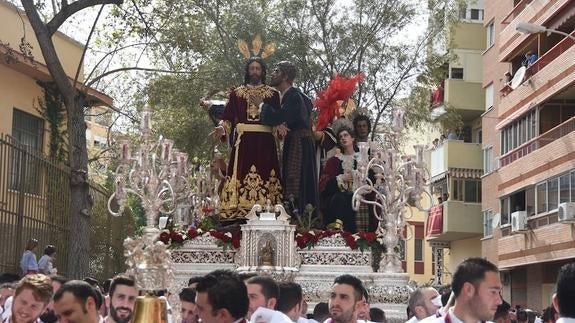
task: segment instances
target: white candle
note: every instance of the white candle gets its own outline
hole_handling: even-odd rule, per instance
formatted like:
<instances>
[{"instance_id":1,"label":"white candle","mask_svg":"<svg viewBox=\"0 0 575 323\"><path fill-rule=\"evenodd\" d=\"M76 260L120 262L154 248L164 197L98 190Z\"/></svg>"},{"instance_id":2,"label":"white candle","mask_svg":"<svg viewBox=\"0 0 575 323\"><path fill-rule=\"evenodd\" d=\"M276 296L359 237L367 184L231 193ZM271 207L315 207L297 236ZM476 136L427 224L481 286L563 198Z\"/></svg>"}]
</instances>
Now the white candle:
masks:
<instances>
[{"instance_id":1,"label":"white candle","mask_svg":"<svg viewBox=\"0 0 575 323\"><path fill-rule=\"evenodd\" d=\"M162 142L162 150L161 155L162 161L166 162L170 162L172 158L172 150L174 142L170 139L164 139Z\"/></svg>"},{"instance_id":2,"label":"white candle","mask_svg":"<svg viewBox=\"0 0 575 323\"><path fill-rule=\"evenodd\" d=\"M145 108L142 113L141 126L141 130L144 132L149 131L151 128L151 111L149 108Z\"/></svg>"},{"instance_id":3,"label":"white candle","mask_svg":"<svg viewBox=\"0 0 575 323\"><path fill-rule=\"evenodd\" d=\"M126 161L130 159L130 147L129 140L122 140L121 143L121 153L122 161Z\"/></svg>"},{"instance_id":4,"label":"white candle","mask_svg":"<svg viewBox=\"0 0 575 323\"><path fill-rule=\"evenodd\" d=\"M415 145L414 148L416 152L416 162L418 166L421 166L423 163L424 146L422 145Z\"/></svg>"}]
</instances>

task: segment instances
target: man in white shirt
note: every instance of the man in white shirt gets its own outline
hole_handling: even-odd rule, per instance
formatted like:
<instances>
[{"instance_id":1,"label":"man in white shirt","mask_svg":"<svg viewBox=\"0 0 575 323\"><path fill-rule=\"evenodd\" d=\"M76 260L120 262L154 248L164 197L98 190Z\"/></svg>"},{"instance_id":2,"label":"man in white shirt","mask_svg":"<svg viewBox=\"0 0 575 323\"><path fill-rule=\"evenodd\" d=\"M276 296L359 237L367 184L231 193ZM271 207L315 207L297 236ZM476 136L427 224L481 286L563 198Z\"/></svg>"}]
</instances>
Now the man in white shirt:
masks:
<instances>
[{"instance_id":1,"label":"man in white shirt","mask_svg":"<svg viewBox=\"0 0 575 323\"><path fill-rule=\"evenodd\" d=\"M84 281L78 280L73 280L64 284L54 295L54 309L57 315L59 323L101 323L101 319L98 310L98 293L91 285Z\"/></svg>"},{"instance_id":2,"label":"man in white shirt","mask_svg":"<svg viewBox=\"0 0 575 323\"><path fill-rule=\"evenodd\" d=\"M432 323L473 323L493 320L493 318L498 306L502 303L500 293L502 286L498 269L495 265L483 258L468 258L458 266L453 276L452 283L452 291L455 297L455 304L444 316L434 319Z\"/></svg>"},{"instance_id":3,"label":"man in white shirt","mask_svg":"<svg viewBox=\"0 0 575 323\"><path fill-rule=\"evenodd\" d=\"M325 323L356 323L358 310L359 310L363 303L363 294L365 289L362 282L357 277L350 275L341 275L335 279L332 288L329 301L329 310L331 318L325 321Z\"/></svg>"},{"instance_id":4,"label":"man in white shirt","mask_svg":"<svg viewBox=\"0 0 575 323\"><path fill-rule=\"evenodd\" d=\"M131 277L123 275L117 275L112 281L110 285L108 301L109 313L105 320L106 323L125 323L130 322L132 318L136 300L138 294L138 290L136 287L134 279Z\"/></svg>"},{"instance_id":5,"label":"man in white shirt","mask_svg":"<svg viewBox=\"0 0 575 323\"><path fill-rule=\"evenodd\" d=\"M275 309L279 294L279 285L272 278L263 276L254 276L245 281L249 300L249 309L246 318L249 320L255 311L260 307L271 309Z\"/></svg>"},{"instance_id":6,"label":"man in white shirt","mask_svg":"<svg viewBox=\"0 0 575 323\"><path fill-rule=\"evenodd\" d=\"M436 314L441 307L441 296L435 288L431 287L420 287L413 292L410 296L408 302L409 308L414 315L411 319L406 322L414 323L424 319L425 318Z\"/></svg>"},{"instance_id":7,"label":"man in white shirt","mask_svg":"<svg viewBox=\"0 0 575 323\"><path fill-rule=\"evenodd\" d=\"M40 322L38 318L46 308L53 294L50 278L41 274L32 274L26 276L17 284L11 307L11 312L3 322L10 323L23 323Z\"/></svg>"},{"instance_id":8,"label":"man in white shirt","mask_svg":"<svg viewBox=\"0 0 575 323\"><path fill-rule=\"evenodd\" d=\"M575 262L562 266L559 272L556 284L556 292L553 296L552 300L553 304L559 315L559 319L555 323L575 323Z\"/></svg>"},{"instance_id":9,"label":"man in white shirt","mask_svg":"<svg viewBox=\"0 0 575 323\"><path fill-rule=\"evenodd\" d=\"M302 287L298 284L293 282L282 282L278 284L279 286L279 297L275 309L285 314L290 320L294 322L298 322L302 311L303 295Z\"/></svg>"}]
</instances>

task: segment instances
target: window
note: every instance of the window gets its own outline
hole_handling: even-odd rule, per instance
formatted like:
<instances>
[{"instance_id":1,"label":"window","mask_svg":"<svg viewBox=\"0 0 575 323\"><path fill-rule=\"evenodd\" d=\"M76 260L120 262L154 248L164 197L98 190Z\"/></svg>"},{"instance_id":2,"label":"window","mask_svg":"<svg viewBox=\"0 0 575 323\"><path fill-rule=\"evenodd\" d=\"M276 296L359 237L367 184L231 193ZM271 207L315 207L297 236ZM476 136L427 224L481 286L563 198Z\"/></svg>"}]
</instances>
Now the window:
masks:
<instances>
[{"instance_id":1,"label":"window","mask_svg":"<svg viewBox=\"0 0 575 323\"><path fill-rule=\"evenodd\" d=\"M484 232L483 237L488 237L492 236L493 232L493 214L492 210L486 210L482 212L483 214L483 220Z\"/></svg>"},{"instance_id":2,"label":"window","mask_svg":"<svg viewBox=\"0 0 575 323\"><path fill-rule=\"evenodd\" d=\"M30 152L42 152L44 128L43 120L37 117L14 108L13 112L12 129L12 136L17 144L13 150L12 161L10 172L10 180L9 187L13 190L23 191L28 193L37 194L40 192L42 180L40 166L37 158Z\"/></svg>"},{"instance_id":3,"label":"window","mask_svg":"<svg viewBox=\"0 0 575 323\"><path fill-rule=\"evenodd\" d=\"M493 158L493 151L492 147L488 147L488 148L483 149L483 160L484 174L486 174L490 173L496 169L495 161Z\"/></svg>"},{"instance_id":4,"label":"window","mask_svg":"<svg viewBox=\"0 0 575 323\"><path fill-rule=\"evenodd\" d=\"M548 210L550 211L558 208L559 192L558 178L554 178L554 179L548 181Z\"/></svg>"},{"instance_id":5,"label":"window","mask_svg":"<svg viewBox=\"0 0 575 323\"><path fill-rule=\"evenodd\" d=\"M42 151L43 139L43 120L37 117L14 108L13 115L12 136L18 143L34 151Z\"/></svg>"},{"instance_id":6,"label":"window","mask_svg":"<svg viewBox=\"0 0 575 323\"><path fill-rule=\"evenodd\" d=\"M569 202L570 200L570 174L565 174L560 177L559 178L559 203Z\"/></svg>"},{"instance_id":7,"label":"window","mask_svg":"<svg viewBox=\"0 0 575 323\"><path fill-rule=\"evenodd\" d=\"M459 68L453 67L451 69L451 78L454 79L463 79L464 76L463 71L464 73L463 68Z\"/></svg>"},{"instance_id":8,"label":"window","mask_svg":"<svg viewBox=\"0 0 575 323\"><path fill-rule=\"evenodd\" d=\"M528 188L525 191L525 198L527 215L532 217L535 213L535 189L533 186Z\"/></svg>"},{"instance_id":9,"label":"window","mask_svg":"<svg viewBox=\"0 0 575 323\"><path fill-rule=\"evenodd\" d=\"M414 239L414 261L423 261L423 239Z\"/></svg>"},{"instance_id":10,"label":"window","mask_svg":"<svg viewBox=\"0 0 575 323\"><path fill-rule=\"evenodd\" d=\"M506 127L501 131L501 153L502 155L532 140L538 135L536 129L536 111L532 111Z\"/></svg>"},{"instance_id":11,"label":"window","mask_svg":"<svg viewBox=\"0 0 575 323\"><path fill-rule=\"evenodd\" d=\"M547 184L545 181L544 183L538 184L536 190L537 210L537 214L544 213L548 211L547 206Z\"/></svg>"},{"instance_id":12,"label":"window","mask_svg":"<svg viewBox=\"0 0 575 323\"><path fill-rule=\"evenodd\" d=\"M475 180L469 180L465 181L465 202L481 202L481 181Z\"/></svg>"},{"instance_id":13,"label":"window","mask_svg":"<svg viewBox=\"0 0 575 323\"><path fill-rule=\"evenodd\" d=\"M454 179L453 184L453 199L460 201L473 203L477 203L481 202L481 180L473 179Z\"/></svg>"},{"instance_id":14,"label":"window","mask_svg":"<svg viewBox=\"0 0 575 323\"><path fill-rule=\"evenodd\" d=\"M486 111L492 108L494 103L494 92L493 83L490 83L485 89L485 102L486 106L485 107Z\"/></svg>"},{"instance_id":15,"label":"window","mask_svg":"<svg viewBox=\"0 0 575 323\"><path fill-rule=\"evenodd\" d=\"M486 28L486 34L487 46L486 48L488 49L494 45L494 36L495 38L494 23L492 22L488 24Z\"/></svg>"},{"instance_id":16,"label":"window","mask_svg":"<svg viewBox=\"0 0 575 323\"><path fill-rule=\"evenodd\" d=\"M482 9L471 9L470 12L470 19L473 20L477 20L482 21L484 17L484 10Z\"/></svg>"},{"instance_id":17,"label":"window","mask_svg":"<svg viewBox=\"0 0 575 323\"><path fill-rule=\"evenodd\" d=\"M510 198L508 197L504 197L506 198L501 199L501 225L510 223Z\"/></svg>"}]
</instances>

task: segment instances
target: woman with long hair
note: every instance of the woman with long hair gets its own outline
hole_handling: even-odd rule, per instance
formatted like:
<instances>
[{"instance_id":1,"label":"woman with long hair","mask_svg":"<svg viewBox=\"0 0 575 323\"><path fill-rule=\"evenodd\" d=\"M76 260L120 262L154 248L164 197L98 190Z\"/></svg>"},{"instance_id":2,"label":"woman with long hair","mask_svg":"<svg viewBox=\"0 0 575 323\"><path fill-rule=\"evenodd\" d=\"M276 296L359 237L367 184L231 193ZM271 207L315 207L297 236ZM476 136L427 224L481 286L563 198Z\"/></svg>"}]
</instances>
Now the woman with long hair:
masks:
<instances>
[{"instance_id":1,"label":"woman with long hair","mask_svg":"<svg viewBox=\"0 0 575 323\"><path fill-rule=\"evenodd\" d=\"M322 202L325 211L324 218L324 224L326 225L334 222L338 219L343 222L343 230L355 233L357 229L355 212L352 207L353 185L353 170L357 169L357 161L358 155L355 144L355 135L352 129L348 127L343 126L336 132L340 152L327 160L324 170L320 179L319 189Z\"/></svg>"}]
</instances>

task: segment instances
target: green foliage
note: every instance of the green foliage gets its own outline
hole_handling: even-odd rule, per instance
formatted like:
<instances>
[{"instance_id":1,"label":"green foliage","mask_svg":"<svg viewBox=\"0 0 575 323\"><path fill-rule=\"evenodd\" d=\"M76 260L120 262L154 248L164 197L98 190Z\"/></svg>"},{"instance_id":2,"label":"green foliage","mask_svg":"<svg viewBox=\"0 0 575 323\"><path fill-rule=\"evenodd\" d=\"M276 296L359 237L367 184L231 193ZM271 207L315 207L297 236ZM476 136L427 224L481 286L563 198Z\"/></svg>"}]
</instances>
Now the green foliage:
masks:
<instances>
[{"instance_id":1,"label":"green foliage","mask_svg":"<svg viewBox=\"0 0 575 323\"><path fill-rule=\"evenodd\" d=\"M237 41L241 39L249 43L258 33L265 44L272 42L277 46L276 53L267 59L268 67L281 60L293 60L300 70L296 85L313 98L336 72L348 76L361 72L367 76L354 97L375 119L374 127L389 120L386 116L397 98L409 88L415 75L420 73L423 60L422 50L430 39L422 38L414 42L398 36L409 32L407 26L419 15L418 2L407 0L383 0L379 1L357 0L346 2L331 0L220 1L200 0L186 1L162 0L152 3L136 0L114 11L115 19L106 22L107 32L99 38L99 43L113 50L124 37L133 36L146 41L154 65L177 70L187 70L188 74L167 75L152 77L147 87L138 96L138 101L149 101L157 109L156 125L161 133L180 141L178 145L193 156L204 157L214 143L205 139L212 126L207 120L205 112L198 107L198 99L216 91L226 90L243 82L244 59L237 49Z\"/></svg>"},{"instance_id":2,"label":"green foliage","mask_svg":"<svg viewBox=\"0 0 575 323\"><path fill-rule=\"evenodd\" d=\"M63 128L66 116L66 112L62 100L61 96L54 83L37 81L37 84L41 87L44 97L42 98L38 98L38 104L35 108L48 123L49 133L49 146L48 155L50 159L60 163L67 162L67 153L66 149L67 143L67 131Z\"/></svg>"},{"instance_id":3,"label":"green foliage","mask_svg":"<svg viewBox=\"0 0 575 323\"><path fill-rule=\"evenodd\" d=\"M320 219L314 214L315 208L311 204L307 204L303 213L303 215L295 217L296 221L296 231L301 233L308 232L314 228L320 227L321 223Z\"/></svg>"},{"instance_id":4,"label":"green foliage","mask_svg":"<svg viewBox=\"0 0 575 323\"><path fill-rule=\"evenodd\" d=\"M199 99L217 91L225 91L243 82L244 60L237 49L238 40L245 40L249 45L256 35L261 35L264 45L272 42L276 44L276 54L266 59L269 66L286 59L295 62L300 70L295 84L312 97L326 85L333 74L338 73L348 76L361 72L367 76L355 95L355 101L372 116L374 129L384 130L389 121L390 110L397 105L407 108L408 126L429 122L429 114L425 91L436 85L445 69L445 63L451 59L449 51L440 55L431 50L432 44L449 47L449 30L456 20L461 0L430 0L427 10L422 10L420 2L409 0L355 0L351 1L321 0L225 1L203 0L180 1L172 0L133 0L113 9L111 17L105 21L99 31L96 43L98 47L113 53L120 52L129 38L142 45L133 47L132 61L124 61L124 66L138 61L144 52L154 66L171 70L186 71L186 74L150 74L147 80L130 83L134 93L125 101L132 101L124 110L138 111L147 102L156 109L155 130L167 137L175 138L177 146L189 153L191 157L208 158L215 142L207 136L213 127L205 111L199 108ZM427 33L419 37L407 37L424 12L429 14ZM410 89L416 84L420 89L409 95ZM107 64L100 64L96 69L106 68Z\"/></svg>"},{"instance_id":5,"label":"green foliage","mask_svg":"<svg viewBox=\"0 0 575 323\"><path fill-rule=\"evenodd\" d=\"M139 198L131 194L128 194L127 205L127 209L129 209L132 214L135 221L136 235L141 235L143 229L146 225L146 218L145 211Z\"/></svg>"}]
</instances>

